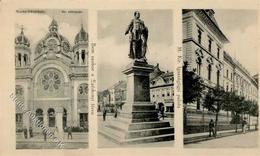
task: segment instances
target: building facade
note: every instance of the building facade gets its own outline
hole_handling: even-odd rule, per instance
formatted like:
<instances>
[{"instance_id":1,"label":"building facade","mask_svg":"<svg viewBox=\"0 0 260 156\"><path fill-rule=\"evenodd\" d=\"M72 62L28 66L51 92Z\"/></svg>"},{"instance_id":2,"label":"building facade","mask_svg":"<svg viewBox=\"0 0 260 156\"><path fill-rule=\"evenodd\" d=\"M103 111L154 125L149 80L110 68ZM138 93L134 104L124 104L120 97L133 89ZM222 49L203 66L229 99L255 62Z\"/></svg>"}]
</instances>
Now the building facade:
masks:
<instances>
[{"instance_id":1,"label":"building facade","mask_svg":"<svg viewBox=\"0 0 260 156\"><path fill-rule=\"evenodd\" d=\"M66 38L59 33L58 28L58 24L54 18L49 26L48 32L37 44L35 49L31 49L30 41L26 36L22 28L21 33L15 38L15 65L16 95L19 100L22 101L26 109L34 112L37 118L45 125L50 128L54 128L57 127L60 132L62 131L68 126L87 128L88 122L88 52L88 35L82 25L78 34L76 34L73 47ZM31 119L18 108L16 108L16 129L33 127L34 131L40 131L40 129L33 125Z\"/></svg>"},{"instance_id":2,"label":"building facade","mask_svg":"<svg viewBox=\"0 0 260 156\"><path fill-rule=\"evenodd\" d=\"M247 99L253 101L257 101L258 86L255 80L239 62L234 59L225 51L224 47L229 41L225 35L221 30L214 16L215 12L211 9L190 9L182 11L183 19L183 56L184 62L188 62L189 66L189 70L195 71L202 79L207 89L206 90L213 88L217 86L223 87L225 91L230 92L235 91L239 95L243 96ZM196 129L199 133L201 125L205 127L209 123L210 119L214 119L214 113L209 112L202 106L203 98L195 102L187 105L187 127ZM219 118L219 125L228 125L231 120L231 113L229 112L221 111Z\"/></svg>"},{"instance_id":3,"label":"building facade","mask_svg":"<svg viewBox=\"0 0 260 156\"><path fill-rule=\"evenodd\" d=\"M151 102L155 104L157 109L162 111L161 107L164 107L164 109L166 116L171 117L173 118L174 116L173 111L174 113L174 89L173 80L174 82L173 72L169 72L167 71L165 72L160 70L159 65L158 63L154 68L154 71L151 73L150 78L150 96Z\"/></svg>"}]
</instances>

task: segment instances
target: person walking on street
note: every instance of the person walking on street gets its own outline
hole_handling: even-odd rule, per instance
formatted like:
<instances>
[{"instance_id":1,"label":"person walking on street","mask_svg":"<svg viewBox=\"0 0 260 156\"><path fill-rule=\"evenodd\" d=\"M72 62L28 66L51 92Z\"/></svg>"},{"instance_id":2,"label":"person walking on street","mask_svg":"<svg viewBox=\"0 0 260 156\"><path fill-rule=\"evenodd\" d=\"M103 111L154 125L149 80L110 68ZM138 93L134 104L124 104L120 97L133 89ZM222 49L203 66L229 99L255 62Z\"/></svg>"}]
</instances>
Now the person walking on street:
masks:
<instances>
[{"instance_id":1,"label":"person walking on street","mask_svg":"<svg viewBox=\"0 0 260 156\"><path fill-rule=\"evenodd\" d=\"M70 136L72 140L72 129L70 125L68 128L68 140Z\"/></svg>"},{"instance_id":2,"label":"person walking on street","mask_svg":"<svg viewBox=\"0 0 260 156\"><path fill-rule=\"evenodd\" d=\"M107 120L106 119L106 115L107 111L105 107L104 106L103 113L103 121Z\"/></svg>"},{"instance_id":3,"label":"person walking on street","mask_svg":"<svg viewBox=\"0 0 260 156\"><path fill-rule=\"evenodd\" d=\"M209 137L213 136L211 135L215 136L215 125L213 119L211 119L209 123Z\"/></svg>"},{"instance_id":4,"label":"person walking on street","mask_svg":"<svg viewBox=\"0 0 260 156\"><path fill-rule=\"evenodd\" d=\"M54 136L56 137L60 136L59 135L58 127L56 125L54 132Z\"/></svg>"},{"instance_id":5,"label":"person walking on street","mask_svg":"<svg viewBox=\"0 0 260 156\"><path fill-rule=\"evenodd\" d=\"M118 110L117 112L117 106L115 106L115 111L114 118L118 118L117 117Z\"/></svg>"},{"instance_id":6,"label":"person walking on street","mask_svg":"<svg viewBox=\"0 0 260 156\"><path fill-rule=\"evenodd\" d=\"M46 131L43 130L44 141L47 141L47 135Z\"/></svg>"},{"instance_id":7,"label":"person walking on street","mask_svg":"<svg viewBox=\"0 0 260 156\"><path fill-rule=\"evenodd\" d=\"M242 128L244 135L246 132L247 123L245 119L245 117L242 122Z\"/></svg>"},{"instance_id":8,"label":"person walking on street","mask_svg":"<svg viewBox=\"0 0 260 156\"><path fill-rule=\"evenodd\" d=\"M30 138L34 137L33 136L33 130L31 126L29 129Z\"/></svg>"},{"instance_id":9,"label":"person walking on street","mask_svg":"<svg viewBox=\"0 0 260 156\"><path fill-rule=\"evenodd\" d=\"M164 121L164 109L165 111L164 106L162 106L161 109L161 116Z\"/></svg>"},{"instance_id":10,"label":"person walking on street","mask_svg":"<svg viewBox=\"0 0 260 156\"><path fill-rule=\"evenodd\" d=\"M24 138L27 139L28 138L27 135L27 128L25 126L23 130L24 134Z\"/></svg>"}]
</instances>

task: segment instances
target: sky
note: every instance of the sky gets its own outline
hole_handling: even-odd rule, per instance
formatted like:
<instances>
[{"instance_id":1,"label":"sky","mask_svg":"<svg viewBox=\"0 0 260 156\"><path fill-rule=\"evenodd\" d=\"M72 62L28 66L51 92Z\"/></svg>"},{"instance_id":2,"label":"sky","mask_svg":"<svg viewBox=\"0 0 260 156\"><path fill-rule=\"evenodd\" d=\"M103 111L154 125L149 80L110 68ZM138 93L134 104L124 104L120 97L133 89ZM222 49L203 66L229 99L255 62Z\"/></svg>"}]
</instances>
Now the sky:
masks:
<instances>
[{"instance_id":1,"label":"sky","mask_svg":"<svg viewBox=\"0 0 260 156\"><path fill-rule=\"evenodd\" d=\"M35 48L38 42L49 32L48 28L53 18L57 21L58 25L58 32L63 36L69 40L71 46L73 46L75 37L78 32L80 31L81 25L82 24L84 25L83 26L86 31L88 30L87 21L87 10L81 10L81 12L75 13L69 13L69 10L42 10L40 11L44 11L44 13L16 13L15 26L15 32L16 36L21 33L21 29L23 26L25 36L30 40L31 46L32 55L34 54ZM80 10L75 10L78 11Z\"/></svg>"},{"instance_id":2,"label":"sky","mask_svg":"<svg viewBox=\"0 0 260 156\"><path fill-rule=\"evenodd\" d=\"M129 37L124 35L125 31L133 16L135 10L107 10L105 11L99 11L98 14L98 28L97 26L98 36L97 46L98 52L98 90L100 91L108 88L120 80L124 80L126 77L121 71L130 63L131 59L128 58L129 48ZM138 10L142 16L140 18L143 20L149 31L148 43L148 50L146 54L147 59L149 64L155 65L158 63L160 64L160 68L165 71L173 71L173 60L174 56L173 47L173 14L172 10Z\"/></svg>"},{"instance_id":3,"label":"sky","mask_svg":"<svg viewBox=\"0 0 260 156\"><path fill-rule=\"evenodd\" d=\"M215 17L219 26L222 31L226 36L229 39L230 43L226 44L225 47L226 51L237 60L248 70L251 75L255 75L259 71L258 64L258 45L259 41L258 34L257 30L259 29L258 22L258 14L257 10L214 10L215 12Z\"/></svg>"}]
</instances>

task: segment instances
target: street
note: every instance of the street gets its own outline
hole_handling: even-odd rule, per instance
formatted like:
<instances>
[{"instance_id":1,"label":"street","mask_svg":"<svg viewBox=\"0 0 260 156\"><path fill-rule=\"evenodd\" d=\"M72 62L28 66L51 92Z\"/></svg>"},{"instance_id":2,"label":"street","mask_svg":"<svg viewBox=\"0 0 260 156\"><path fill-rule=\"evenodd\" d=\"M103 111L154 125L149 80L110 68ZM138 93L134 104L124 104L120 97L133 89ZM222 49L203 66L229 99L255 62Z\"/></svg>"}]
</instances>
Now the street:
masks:
<instances>
[{"instance_id":1,"label":"street","mask_svg":"<svg viewBox=\"0 0 260 156\"><path fill-rule=\"evenodd\" d=\"M254 148L258 147L258 140L259 132L257 131L252 131L254 132L249 132L245 134L241 134L243 133L237 135L220 138L207 141L203 141L201 142L184 145L185 148Z\"/></svg>"},{"instance_id":2,"label":"street","mask_svg":"<svg viewBox=\"0 0 260 156\"><path fill-rule=\"evenodd\" d=\"M52 140L48 138L47 139L45 142L42 135L37 135L32 138L26 139L19 135L17 135L16 142L16 149L57 149L59 148L56 143ZM67 134L64 134L63 139L64 146L62 147L65 149L77 149L88 148L88 133L75 133L77 132L73 133L73 139L67 139Z\"/></svg>"}]
</instances>

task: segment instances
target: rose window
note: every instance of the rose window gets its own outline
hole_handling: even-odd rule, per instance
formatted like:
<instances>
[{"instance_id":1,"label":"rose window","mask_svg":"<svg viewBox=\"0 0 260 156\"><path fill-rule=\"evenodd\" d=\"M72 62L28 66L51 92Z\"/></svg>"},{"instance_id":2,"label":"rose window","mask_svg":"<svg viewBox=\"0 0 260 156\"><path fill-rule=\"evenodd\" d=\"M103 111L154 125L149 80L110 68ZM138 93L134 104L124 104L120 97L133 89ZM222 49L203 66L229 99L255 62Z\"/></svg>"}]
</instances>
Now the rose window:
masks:
<instances>
[{"instance_id":1,"label":"rose window","mask_svg":"<svg viewBox=\"0 0 260 156\"><path fill-rule=\"evenodd\" d=\"M61 80L58 74L59 73L57 73L54 71L50 71L46 72L43 76L42 83L44 90L49 90L47 91L53 92L59 89L59 88L61 84Z\"/></svg>"}]
</instances>

